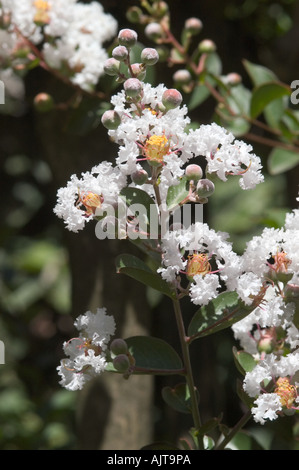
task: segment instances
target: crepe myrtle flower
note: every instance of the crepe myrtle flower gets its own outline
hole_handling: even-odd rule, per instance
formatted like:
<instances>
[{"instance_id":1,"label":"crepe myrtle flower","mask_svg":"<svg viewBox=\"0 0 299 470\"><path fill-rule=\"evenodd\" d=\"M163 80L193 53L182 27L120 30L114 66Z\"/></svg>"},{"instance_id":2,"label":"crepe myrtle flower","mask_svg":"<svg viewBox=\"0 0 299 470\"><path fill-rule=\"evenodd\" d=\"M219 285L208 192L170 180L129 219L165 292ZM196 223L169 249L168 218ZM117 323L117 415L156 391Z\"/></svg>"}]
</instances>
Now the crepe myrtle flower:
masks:
<instances>
[{"instance_id":1,"label":"crepe myrtle flower","mask_svg":"<svg viewBox=\"0 0 299 470\"><path fill-rule=\"evenodd\" d=\"M252 414L255 421L263 425L268 420L274 420L283 415L289 415L299 410L298 387L297 379L299 368L299 353L295 351L286 355L280 357L273 353L268 355L254 367L252 371L246 373L243 386L244 389L249 396L255 398L252 409Z\"/></svg>"},{"instance_id":2,"label":"crepe myrtle flower","mask_svg":"<svg viewBox=\"0 0 299 470\"><path fill-rule=\"evenodd\" d=\"M163 279L176 285L185 278L188 283L188 294L195 305L203 305L207 303L218 295L221 283L225 283L228 290L234 290L235 286L235 280L240 273L240 266L239 257L233 252L231 244L227 240L228 234L220 232L216 232L209 228L207 224L197 222L187 228L183 227L166 233L161 240L162 256L162 265L158 270Z\"/></svg>"},{"instance_id":3,"label":"crepe myrtle flower","mask_svg":"<svg viewBox=\"0 0 299 470\"><path fill-rule=\"evenodd\" d=\"M95 313L88 311L84 314L79 316L73 324L79 332L78 338L77 336L64 343L63 348L65 354L67 358L62 359L60 365L57 367L58 373L61 377L60 384L67 389L73 391L82 389L86 382L104 371L107 364L106 356L108 343L115 330L115 322L113 316L107 315L106 308L98 308Z\"/></svg>"}]
</instances>

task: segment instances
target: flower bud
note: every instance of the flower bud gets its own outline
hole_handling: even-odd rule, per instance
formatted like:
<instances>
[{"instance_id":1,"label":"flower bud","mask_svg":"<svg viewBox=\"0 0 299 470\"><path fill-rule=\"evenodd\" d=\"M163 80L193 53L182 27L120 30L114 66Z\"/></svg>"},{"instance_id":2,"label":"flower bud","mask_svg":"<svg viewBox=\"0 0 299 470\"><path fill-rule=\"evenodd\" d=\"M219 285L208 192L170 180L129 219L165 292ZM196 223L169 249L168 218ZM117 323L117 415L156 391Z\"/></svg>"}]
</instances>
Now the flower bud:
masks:
<instances>
[{"instance_id":1,"label":"flower bud","mask_svg":"<svg viewBox=\"0 0 299 470\"><path fill-rule=\"evenodd\" d=\"M237 73L232 72L232 73L227 74L225 78L225 83L232 86L235 86L241 83L242 79L240 75Z\"/></svg>"},{"instance_id":2,"label":"flower bud","mask_svg":"<svg viewBox=\"0 0 299 470\"><path fill-rule=\"evenodd\" d=\"M167 110L176 108L176 107L180 106L180 105L182 101L182 96L180 92L178 90L174 89L168 89L163 93L162 98L162 103L165 107Z\"/></svg>"},{"instance_id":3,"label":"flower bud","mask_svg":"<svg viewBox=\"0 0 299 470\"><path fill-rule=\"evenodd\" d=\"M108 58L104 63L104 71L107 75L112 76L117 76L119 73L120 66L120 62L114 58Z\"/></svg>"},{"instance_id":4,"label":"flower bud","mask_svg":"<svg viewBox=\"0 0 299 470\"><path fill-rule=\"evenodd\" d=\"M137 6L132 6L127 10L126 15L127 19L132 23L140 23L143 15L142 10Z\"/></svg>"},{"instance_id":5,"label":"flower bud","mask_svg":"<svg viewBox=\"0 0 299 470\"><path fill-rule=\"evenodd\" d=\"M40 112L47 112L51 111L54 107L54 101L51 95L50 95L46 93L40 93L35 96L34 101L34 105L36 110Z\"/></svg>"},{"instance_id":6,"label":"flower bud","mask_svg":"<svg viewBox=\"0 0 299 470\"><path fill-rule=\"evenodd\" d=\"M118 35L118 40L120 45L125 46L128 48L130 48L134 46L136 44L137 40L137 34L134 30L128 29L121 29Z\"/></svg>"},{"instance_id":7,"label":"flower bud","mask_svg":"<svg viewBox=\"0 0 299 470\"><path fill-rule=\"evenodd\" d=\"M122 339L120 338L116 338L111 342L110 347L111 352L117 356L117 355L124 354L126 355L128 351L128 347L126 342Z\"/></svg>"},{"instance_id":8,"label":"flower bud","mask_svg":"<svg viewBox=\"0 0 299 470\"><path fill-rule=\"evenodd\" d=\"M137 170L131 175L132 181L136 184L140 185L145 184L148 180L148 174L144 169L141 169Z\"/></svg>"},{"instance_id":9,"label":"flower bud","mask_svg":"<svg viewBox=\"0 0 299 470\"><path fill-rule=\"evenodd\" d=\"M112 57L119 61L126 61L128 57L129 53L127 48L124 46L116 46L112 51Z\"/></svg>"},{"instance_id":10,"label":"flower bud","mask_svg":"<svg viewBox=\"0 0 299 470\"><path fill-rule=\"evenodd\" d=\"M128 356L125 354L121 354L117 356L116 356L113 361L113 365L116 370L120 372L127 372L130 366L130 362Z\"/></svg>"},{"instance_id":11,"label":"flower bud","mask_svg":"<svg viewBox=\"0 0 299 470\"><path fill-rule=\"evenodd\" d=\"M131 68L134 74L134 78L137 78L142 81L145 78L146 74L146 68L143 64L139 63L136 63L131 65Z\"/></svg>"},{"instance_id":12,"label":"flower bud","mask_svg":"<svg viewBox=\"0 0 299 470\"><path fill-rule=\"evenodd\" d=\"M201 41L198 47L199 51L199 52L204 53L208 53L215 52L216 50L216 45L212 40L206 39L202 41Z\"/></svg>"},{"instance_id":13,"label":"flower bud","mask_svg":"<svg viewBox=\"0 0 299 470\"><path fill-rule=\"evenodd\" d=\"M201 20L197 18L193 17L188 19L185 21L185 28L190 34L195 35L199 33L202 29L203 25Z\"/></svg>"},{"instance_id":14,"label":"flower bud","mask_svg":"<svg viewBox=\"0 0 299 470\"><path fill-rule=\"evenodd\" d=\"M264 353L269 354L273 352L275 348L275 341L272 339L274 338L268 337L267 336L260 339L257 345L257 348L260 353Z\"/></svg>"},{"instance_id":15,"label":"flower bud","mask_svg":"<svg viewBox=\"0 0 299 470\"><path fill-rule=\"evenodd\" d=\"M161 18L167 14L169 10L169 8L166 2L162 1L157 1L159 2L155 2L152 7L152 12L153 16L160 18Z\"/></svg>"},{"instance_id":16,"label":"flower bud","mask_svg":"<svg viewBox=\"0 0 299 470\"><path fill-rule=\"evenodd\" d=\"M150 66L153 65L157 63L159 59L159 55L157 50L153 48L144 48L141 53L141 59L143 63Z\"/></svg>"},{"instance_id":17,"label":"flower bud","mask_svg":"<svg viewBox=\"0 0 299 470\"><path fill-rule=\"evenodd\" d=\"M142 83L136 78L128 78L124 83L124 89L126 93L127 96L132 97L136 97L140 95L142 90Z\"/></svg>"},{"instance_id":18,"label":"flower bud","mask_svg":"<svg viewBox=\"0 0 299 470\"><path fill-rule=\"evenodd\" d=\"M149 23L145 28L144 32L146 36L150 39L154 41L158 40L163 37L163 30L160 24L158 23Z\"/></svg>"},{"instance_id":19,"label":"flower bud","mask_svg":"<svg viewBox=\"0 0 299 470\"><path fill-rule=\"evenodd\" d=\"M193 164L191 164L187 166L185 170L185 174L188 180L200 180L202 177L203 172L201 167L199 165Z\"/></svg>"},{"instance_id":20,"label":"flower bud","mask_svg":"<svg viewBox=\"0 0 299 470\"><path fill-rule=\"evenodd\" d=\"M214 193L215 187L213 182L207 179L202 179L198 181L196 191L197 195L201 197L206 198L210 196Z\"/></svg>"},{"instance_id":21,"label":"flower bud","mask_svg":"<svg viewBox=\"0 0 299 470\"><path fill-rule=\"evenodd\" d=\"M121 119L119 115L116 111L112 110L108 110L104 112L102 116L101 121L105 128L109 130L113 130L117 129L121 122Z\"/></svg>"},{"instance_id":22,"label":"flower bud","mask_svg":"<svg viewBox=\"0 0 299 470\"><path fill-rule=\"evenodd\" d=\"M188 70L184 69L179 69L181 70L177 70L175 73L174 72L173 79L175 83L183 85L188 84L191 82L192 78L191 74Z\"/></svg>"}]
</instances>

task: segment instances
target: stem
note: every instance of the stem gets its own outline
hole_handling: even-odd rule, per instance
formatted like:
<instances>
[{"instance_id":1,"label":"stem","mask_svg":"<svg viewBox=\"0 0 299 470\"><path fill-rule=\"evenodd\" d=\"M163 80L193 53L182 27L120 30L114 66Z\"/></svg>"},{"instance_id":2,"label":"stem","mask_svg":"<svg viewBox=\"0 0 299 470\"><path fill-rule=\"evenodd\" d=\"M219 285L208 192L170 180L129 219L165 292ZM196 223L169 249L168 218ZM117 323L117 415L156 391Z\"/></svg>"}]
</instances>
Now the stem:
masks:
<instances>
[{"instance_id":1,"label":"stem","mask_svg":"<svg viewBox=\"0 0 299 470\"><path fill-rule=\"evenodd\" d=\"M174 310L178 329L181 345L184 365L186 373L186 379L190 394L191 406L194 425L197 431L201 428L201 421L196 394L190 358L189 349L188 339L185 333L185 327L183 321L179 299L175 299L173 302ZM203 443L201 435L198 436L199 448L203 451Z\"/></svg>"},{"instance_id":2,"label":"stem","mask_svg":"<svg viewBox=\"0 0 299 470\"><path fill-rule=\"evenodd\" d=\"M231 440L240 429L242 429L245 424L250 420L251 416L251 410L248 410L239 421L230 431L226 437L221 441L219 445L215 447L215 450L223 450L225 447Z\"/></svg>"}]
</instances>

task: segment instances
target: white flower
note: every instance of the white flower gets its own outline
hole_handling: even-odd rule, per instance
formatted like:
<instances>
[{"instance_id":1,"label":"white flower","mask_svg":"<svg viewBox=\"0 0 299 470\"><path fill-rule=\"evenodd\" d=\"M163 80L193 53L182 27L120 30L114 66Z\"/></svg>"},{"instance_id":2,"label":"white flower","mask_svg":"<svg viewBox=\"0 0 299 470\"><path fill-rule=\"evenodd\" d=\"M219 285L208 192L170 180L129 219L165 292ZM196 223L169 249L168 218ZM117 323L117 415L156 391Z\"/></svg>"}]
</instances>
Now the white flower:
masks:
<instances>
[{"instance_id":1,"label":"white flower","mask_svg":"<svg viewBox=\"0 0 299 470\"><path fill-rule=\"evenodd\" d=\"M235 282L235 278L240 274L240 266L239 257L233 252L231 244L227 240L228 234L220 232L216 232L208 227L208 225L200 222L197 222L189 227L169 232L163 236L161 243L163 253L162 260L163 258L162 266L158 270L162 277L169 282L173 282L180 273L186 275L192 283L189 292L191 300L194 304L206 304L213 298L218 296L220 285L220 280L224 282L228 288L233 290ZM213 273L211 268L210 261L211 257L215 261L217 274Z\"/></svg>"},{"instance_id":2,"label":"white flower","mask_svg":"<svg viewBox=\"0 0 299 470\"><path fill-rule=\"evenodd\" d=\"M68 358L61 360L60 366L57 367L58 373L62 378L60 384L69 390L75 390L82 389L85 383L98 374L102 373L107 365L105 352L107 345L115 331L115 322L113 317L106 314L106 308L98 308L95 314L89 311L84 314L79 316L74 323L75 326L79 332L79 336L64 343L63 349Z\"/></svg>"},{"instance_id":3,"label":"white flower","mask_svg":"<svg viewBox=\"0 0 299 470\"><path fill-rule=\"evenodd\" d=\"M82 173L82 178L80 179L75 175L72 176L66 187L59 189L57 193L57 203L54 209L54 213L59 217L63 219L68 230L76 232L84 228L86 222L92 220L99 209L104 209L117 201L120 190L126 185L126 177L122 174L118 168L114 168L111 163L105 161L92 168L91 172ZM94 195L96 200L91 200Z\"/></svg>"},{"instance_id":4,"label":"white flower","mask_svg":"<svg viewBox=\"0 0 299 470\"><path fill-rule=\"evenodd\" d=\"M277 412L282 410L282 407L279 396L275 393L264 393L257 398L254 402L255 407L252 408L252 414L254 419L257 423L264 424L267 419L271 421L276 419L278 416Z\"/></svg>"},{"instance_id":5,"label":"white flower","mask_svg":"<svg viewBox=\"0 0 299 470\"><path fill-rule=\"evenodd\" d=\"M234 140L234 136L223 128L214 123L207 125L201 125L198 129L190 131L186 144L186 148L188 145L190 151L197 155L201 155L205 156L207 163L206 173L216 173L221 180L226 181L228 175L240 175L240 185L242 189L251 189L263 181L263 176L261 172L262 167L260 158L252 153L252 147L242 141Z\"/></svg>"}]
</instances>

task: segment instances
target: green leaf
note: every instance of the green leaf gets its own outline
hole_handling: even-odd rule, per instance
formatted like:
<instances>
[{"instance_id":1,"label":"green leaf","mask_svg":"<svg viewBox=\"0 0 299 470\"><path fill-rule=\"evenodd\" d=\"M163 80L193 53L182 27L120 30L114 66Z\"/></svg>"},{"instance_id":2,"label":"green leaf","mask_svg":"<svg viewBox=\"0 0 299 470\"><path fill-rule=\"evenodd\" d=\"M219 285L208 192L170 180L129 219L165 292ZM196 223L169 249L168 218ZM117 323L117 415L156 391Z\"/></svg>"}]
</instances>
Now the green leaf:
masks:
<instances>
[{"instance_id":1,"label":"green leaf","mask_svg":"<svg viewBox=\"0 0 299 470\"><path fill-rule=\"evenodd\" d=\"M134 374L155 374L160 375L181 374L183 366L180 358L174 349L165 341L155 337L139 336L136 336L125 339L128 346L128 350L135 360L135 369ZM107 371L115 371L111 363L106 368Z\"/></svg>"},{"instance_id":2,"label":"green leaf","mask_svg":"<svg viewBox=\"0 0 299 470\"><path fill-rule=\"evenodd\" d=\"M258 86L266 82L272 81L272 80L276 81L277 79L276 75L269 69L263 66L256 64L253 63L247 60L243 60L243 64L248 74L249 75L254 86Z\"/></svg>"},{"instance_id":3,"label":"green leaf","mask_svg":"<svg viewBox=\"0 0 299 470\"><path fill-rule=\"evenodd\" d=\"M264 83L258 86L253 90L250 109L250 114L252 118L255 118L261 114L269 103L291 94L290 88L282 83L276 82L270 82Z\"/></svg>"},{"instance_id":4,"label":"green leaf","mask_svg":"<svg viewBox=\"0 0 299 470\"><path fill-rule=\"evenodd\" d=\"M234 346L233 350L233 354L235 362L236 365L238 369L244 376L246 372L251 372L257 364L255 360L252 355L244 351L238 351Z\"/></svg>"},{"instance_id":5,"label":"green leaf","mask_svg":"<svg viewBox=\"0 0 299 470\"><path fill-rule=\"evenodd\" d=\"M144 225L144 230L148 230L149 227L157 227L158 231L158 215L157 208L155 202L149 194L142 190L138 188L126 187L121 190L120 195L126 203L127 207L133 211L140 222L140 223ZM158 236L157 232L152 236Z\"/></svg>"},{"instance_id":6,"label":"green leaf","mask_svg":"<svg viewBox=\"0 0 299 470\"><path fill-rule=\"evenodd\" d=\"M168 209L171 210L179 206L180 203L188 196L188 192L187 185L188 181L186 177L182 177L178 185L176 185L169 187L166 200Z\"/></svg>"},{"instance_id":7,"label":"green leaf","mask_svg":"<svg viewBox=\"0 0 299 470\"><path fill-rule=\"evenodd\" d=\"M174 409L179 412L188 414L192 411L190 398L190 394L188 386L184 383L180 383L173 388L167 386L162 389L162 396L164 400L168 405Z\"/></svg>"},{"instance_id":8,"label":"green leaf","mask_svg":"<svg viewBox=\"0 0 299 470\"><path fill-rule=\"evenodd\" d=\"M163 293L171 298L174 298L174 293L170 286L167 282L163 280L159 274L154 272L141 260L134 255L126 254L121 254L116 259L116 263L117 273L123 273L144 284L151 287L156 290Z\"/></svg>"},{"instance_id":9,"label":"green leaf","mask_svg":"<svg viewBox=\"0 0 299 470\"><path fill-rule=\"evenodd\" d=\"M198 84L194 89L190 96L189 100L187 104L188 108L190 111L194 109L200 105L202 103L210 96L210 92L206 85L202 84Z\"/></svg>"},{"instance_id":10,"label":"green leaf","mask_svg":"<svg viewBox=\"0 0 299 470\"><path fill-rule=\"evenodd\" d=\"M257 305L247 306L239 299L237 292L224 292L216 298L211 300L206 306L203 306L196 312L191 321L188 330L188 334L191 338L191 341L197 338L209 335L221 330L233 326L231 325L248 315Z\"/></svg>"},{"instance_id":11,"label":"green leaf","mask_svg":"<svg viewBox=\"0 0 299 470\"><path fill-rule=\"evenodd\" d=\"M271 175L275 175L283 173L295 167L299 164L299 152L295 152L279 148L274 148L271 152L268 159L268 169Z\"/></svg>"}]
</instances>

